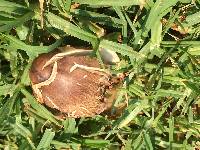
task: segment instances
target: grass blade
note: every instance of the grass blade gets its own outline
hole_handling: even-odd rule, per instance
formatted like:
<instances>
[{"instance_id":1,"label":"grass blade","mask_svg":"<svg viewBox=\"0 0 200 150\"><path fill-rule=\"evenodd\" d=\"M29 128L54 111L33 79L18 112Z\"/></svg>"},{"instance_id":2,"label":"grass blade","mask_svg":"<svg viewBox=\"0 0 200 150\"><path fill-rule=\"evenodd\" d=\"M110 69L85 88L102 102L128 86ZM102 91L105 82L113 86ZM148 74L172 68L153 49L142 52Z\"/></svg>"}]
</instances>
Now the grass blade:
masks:
<instances>
[{"instance_id":1,"label":"grass blade","mask_svg":"<svg viewBox=\"0 0 200 150\"><path fill-rule=\"evenodd\" d=\"M45 107L39 104L29 92L22 88L21 91L26 97L28 101L33 108L38 111L38 113L44 117L45 119L50 121L54 123L59 126L60 126L59 122L55 119L55 116L48 111Z\"/></svg>"},{"instance_id":2,"label":"grass blade","mask_svg":"<svg viewBox=\"0 0 200 150\"><path fill-rule=\"evenodd\" d=\"M111 6L123 6L138 5L144 5L145 3L145 1L141 0L136 0L132 1L128 0L120 1L122 0L109 0L111 1L103 0L98 1L100 0L83 0L85 1L81 0L72 0L75 2L82 4L96 5Z\"/></svg>"},{"instance_id":3,"label":"grass blade","mask_svg":"<svg viewBox=\"0 0 200 150\"><path fill-rule=\"evenodd\" d=\"M36 149L37 150L49 149L50 147L50 145L55 135L55 132L51 131L51 129L46 129L44 134L43 135L42 139L41 139L39 144Z\"/></svg>"}]
</instances>

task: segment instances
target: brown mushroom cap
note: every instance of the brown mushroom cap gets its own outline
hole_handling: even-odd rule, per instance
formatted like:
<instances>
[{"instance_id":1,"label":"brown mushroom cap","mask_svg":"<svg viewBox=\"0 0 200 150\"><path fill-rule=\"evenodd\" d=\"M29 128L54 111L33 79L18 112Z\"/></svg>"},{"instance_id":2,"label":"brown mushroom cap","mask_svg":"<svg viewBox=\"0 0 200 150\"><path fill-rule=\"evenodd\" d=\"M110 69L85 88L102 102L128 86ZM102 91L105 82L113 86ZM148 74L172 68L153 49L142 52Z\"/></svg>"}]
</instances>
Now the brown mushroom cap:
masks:
<instances>
[{"instance_id":1,"label":"brown mushroom cap","mask_svg":"<svg viewBox=\"0 0 200 150\"><path fill-rule=\"evenodd\" d=\"M65 114L69 117L79 118L80 117L91 117L102 112L106 109L106 105L103 94L105 93L100 89L105 88L100 82L102 78L102 75L94 73L78 68L71 72L70 71L71 67L73 67L75 63L90 67L94 67L99 68L100 66L97 60L88 56L66 56L61 59L57 61L57 73L55 78L53 82L48 85L43 86L39 89L42 95L42 100L40 99L39 101L43 101L48 107L56 109ZM52 72L53 64L48 66L43 69L44 64L52 57L58 52L50 52L52 53L42 54L34 60L29 74L33 86L34 85L43 82L50 78ZM36 91L35 93L36 97L38 98Z\"/></svg>"}]
</instances>

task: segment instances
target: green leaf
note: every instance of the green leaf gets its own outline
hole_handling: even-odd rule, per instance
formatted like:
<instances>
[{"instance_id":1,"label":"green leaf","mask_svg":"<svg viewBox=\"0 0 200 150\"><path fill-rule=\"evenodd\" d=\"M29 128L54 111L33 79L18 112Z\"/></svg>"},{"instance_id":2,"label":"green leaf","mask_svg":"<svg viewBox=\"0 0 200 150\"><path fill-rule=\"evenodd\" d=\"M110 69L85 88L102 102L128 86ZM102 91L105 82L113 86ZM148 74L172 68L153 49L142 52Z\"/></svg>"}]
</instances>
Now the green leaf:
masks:
<instances>
[{"instance_id":1,"label":"green leaf","mask_svg":"<svg viewBox=\"0 0 200 150\"><path fill-rule=\"evenodd\" d=\"M123 26L122 27L122 35L126 42L127 34L128 34L127 31L127 22L124 16L120 7L116 7L115 5L114 9L116 12L118 16L119 16Z\"/></svg>"},{"instance_id":2,"label":"green leaf","mask_svg":"<svg viewBox=\"0 0 200 150\"><path fill-rule=\"evenodd\" d=\"M0 32L3 32L8 31L15 27L19 27L20 26L27 21L33 18L34 14L34 12L29 12L23 15L24 16L19 17L12 21L7 22L7 24L5 21L5 24L0 26Z\"/></svg>"},{"instance_id":3,"label":"green leaf","mask_svg":"<svg viewBox=\"0 0 200 150\"><path fill-rule=\"evenodd\" d=\"M45 15L47 19L47 23L48 23L53 27L61 30L65 32L65 33L78 38L85 41L92 43L93 45L97 43L97 37L94 35L90 33L85 31L69 22L70 21L65 20L58 16L53 14L54 13L49 13L45 14Z\"/></svg>"},{"instance_id":4,"label":"green leaf","mask_svg":"<svg viewBox=\"0 0 200 150\"><path fill-rule=\"evenodd\" d=\"M200 54L200 45L198 46L192 46L188 48L188 52L189 54L199 56Z\"/></svg>"},{"instance_id":5,"label":"green leaf","mask_svg":"<svg viewBox=\"0 0 200 150\"><path fill-rule=\"evenodd\" d=\"M20 26L16 27L16 30L20 40L26 40L29 30L29 28L25 26L21 25L23 26Z\"/></svg>"},{"instance_id":6,"label":"green leaf","mask_svg":"<svg viewBox=\"0 0 200 150\"><path fill-rule=\"evenodd\" d=\"M34 144L32 140L32 135L30 131L24 126L22 124L16 123L14 124L12 124L13 129L14 127L15 132L16 132L25 138L28 142L32 148L32 149L36 149L35 148Z\"/></svg>"},{"instance_id":7,"label":"green leaf","mask_svg":"<svg viewBox=\"0 0 200 150\"><path fill-rule=\"evenodd\" d=\"M147 150L153 150L153 147L150 136L146 131L143 135L144 137L145 145Z\"/></svg>"},{"instance_id":8,"label":"green leaf","mask_svg":"<svg viewBox=\"0 0 200 150\"><path fill-rule=\"evenodd\" d=\"M0 124L0 126L4 125L3 122L8 119L9 115L11 115L11 112L12 114L14 104L18 95L18 92L17 89L13 96L6 100L8 101L0 108L0 122L3 124Z\"/></svg>"},{"instance_id":9,"label":"green leaf","mask_svg":"<svg viewBox=\"0 0 200 150\"><path fill-rule=\"evenodd\" d=\"M21 91L26 97L31 106L44 118L47 120L48 120L54 123L59 126L60 126L59 122L56 120L55 116L48 111L45 107L38 103L30 93L23 88L22 87Z\"/></svg>"},{"instance_id":10,"label":"green leaf","mask_svg":"<svg viewBox=\"0 0 200 150\"><path fill-rule=\"evenodd\" d=\"M40 54L42 53L46 53L51 51L58 47L61 44L62 40L62 39L57 41L53 44L49 46L34 46L28 45L21 41L15 37L10 35L0 34L0 38L3 37L1 38L9 42L8 48L10 47L13 49L11 50L16 50L20 49L25 51L30 58L31 59L35 58L36 57ZM2 46L3 48L7 48L7 46Z\"/></svg>"},{"instance_id":11,"label":"green leaf","mask_svg":"<svg viewBox=\"0 0 200 150\"><path fill-rule=\"evenodd\" d=\"M182 91L168 90L170 89L167 90L163 89L159 89L156 94L156 96L161 97L171 96L174 97L181 97L186 93L180 92Z\"/></svg>"},{"instance_id":12,"label":"green leaf","mask_svg":"<svg viewBox=\"0 0 200 150\"><path fill-rule=\"evenodd\" d=\"M62 148L66 149L70 149L75 150L80 149L81 145L82 144L73 143L75 142L71 143L67 143L54 140L50 143L53 145L54 145L55 149L64 149Z\"/></svg>"},{"instance_id":13,"label":"green leaf","mask_svg":"<svg viewBox=\"0 0 200 150\"><path fill-rule=\"evenodd\" d=\"M10 58L9 62L10 60L10 66L12 75L15 79L18 75L18 68L17 64L18 62L17 51L13 50L13 49L11 46L9 49Z\"/></svg>"},{"instance_id":14,"label":"green leaf","mask_svg":"<svg viewBox=\"0 0 200 150\"><path fill-rule=\"evenodd\" d=\"M51 148L50 147L50 145L55 135L55 132L51 131L51 129L46 129L44 134L43 135L42 139L41 139L39 144L36 149L37 150L43 150Z\"/></svg>"},{"instance_id":15,"label":"green leaf","mask_svg":"<svg viewBox=\"0 0 200 150\"><path fill-rule=\"evenodd\" d=\"M120 21L122 20L115 17L110 16L105 14L101 14L96 12L88 11L80 9L72 9L71 12L72 13L79 18L83 19L87 19L94 22L107 25L113 27L113 26L119 28L121 28L123 24L124 23Z\"/></svg>"},{"instance_id":16,"label":"green leaf","mask_svg":"<svg viewBox=\"0 0 200 150\"><path fill-rule=\"evenodd\" d=\"M138 135L137 135L136 139L132 139L134 140L132 143L132 147L135 149L141 149L141 148L143 145L143 132L142 132Z\"/></svg>"},{"instance_id":17,"label":"green leaf","mask_svg":"<svg viewBox=\"0 0 200 150\"><path fill-rule=\"evenodd\" d=\"M0 3L0 7L4 8L3 7L6 8L4 7L10 6L8 7L22 8L26 8L24 6L16 3L7 1L5 0L1 0Z\"/></svg>"},{"instance_id":18,"label":"green leaf","mask_svg":"<svg viewBox=\"0 0 200 150\"><path fill-rule=\"evenodd\" d=\"M174 136L173 138L174 134L174 117L171 116L168 121L169 123L169 137L170 149L172 149L172 143L174 140Z\"/></svg>"},{"instance_id":19,"label":"green leaf","mask_svg":"<svg viewBox=\"0 0 200 150\"><path fill-rule=\"evenodd\" d=\"M17 86L14 84L3 84L5 85L0 85L0 96L4 96L8 95L12 96Z\"/></svg>"},{"instance_id":20,"label":"green leaf","mask_svg":"<svg viewBox=\"0 0 200 150\"><path fill-rule=\"evenodd\" d=\"M136 0L132 1L128 0L120 1L122 0L108 0L110 1L104 0L83 0L85 1L81 0L73 0L73 2L76 2L82 4L96 5L111 6L123 6L138 5L144 5L146 2L143 0Z\"/></svg>"},{"instance_id":21,"label":"green leaf","mask_svg":"<svg viewBox=\"0 0 200 150\"><path fill-rule=\"evenodd\" d=\"M162 35L161 37L162 31L162 25L160 20L156 20L153 27L152 26L151 33L151 38L150 49L150 53L153 55L157 55L155 56L161 57L163 53L162 49L161 51L160 48L160 44L162 40Z\"/></svg>"},{"instance_id":22,"label":"green leaf","mask_svg":"<svg viewBox=\"0 0 200 150\"><path fill-rule=\"evenodd\" d=\"M143 33L144 37L146 37L148 32L149 32L150 29L154 28L154 26L155 22L156 22L161 19L164 15L167 15L165 14L169 12L168 11L165 13L166 10L171 7L175 5L179 0L169 0L171 1L165 0L157 0L154 5L151 9L146 22L144 27L145 29L145 31Z\"/></svg>"},{"instance_id":23,"label":"green leaf","mask_svg":"<svg viewBox=\"0 0 200 150\"><path fill-rule=\"evenodd\" d=\"M184 23L183 24L184 28L185 26L190 27L200 22L200 11L197 12L187 16Z\"/></svg>"},{"instance_id":24,"label":"green leaf","mask_svg":"<svg viewBox=\"0 0 200 150\"><path fill-rule=\"evenodd\" d=\"M121 55L128 56L130 59L135 60L139 63L141 61L145 58L145 56L135 51L130 47L125 44L118 44L118 43L106 40L101 40L100 43L99 47L106 49L108 49L121 54Z\"/></svg>"},{"instance_id":25,"label":"green leaf","mask_svg":"<svg viewBox=\"0 0 200 150\"><path fill-rule=\"evenodd\" d=\"M98 139L100 140L96 139L92 140L94 139L84 139L83 141L82 139L82 144L89 147L94 148L104 148L110 144L110 141L108 140L102 140Z\"/></svg>"},{"instance_id":26,"label":"green leaf","mask_svg":"<svg viewBox=\"0 0 200 150\"><path fill-rule=\"evenodd\" d=\"M56 6L62 13L62 11L66 12L64 11L69 11L70 9L71 4L71 0L64 0L66 1L58 0L52 0L52 4Z\"/></svg>"},{"instance_id":27,"label":"green leaf","mask_svg":"<svg viewBox=\"0 0 200 150\"><path fill-rule=\"evenodd\" d=\"M169 76L165 76L164 75L163 80L162 82L169 83L173 85L186 85L183 83L187 81L187 80L179 77Z\"/></svg>"},{"instance_id":28,"label":"green leaf","mask_svg":"<svg viewBox=\"0 0 200 150\"><path fill-rule=\"evenodd\" d=\"M27 85L25 86L30 85L29 71L30 67L31 67L31 63L29 63L24 69L23 73L21 77L21 84L23 85Z\"/></svg>"},{"instance_id":29,"label":"green leaf","mask_svg":"<svg viewBox=\"0 0 200 150\"><path fill-rule=\"evenodd\" d=\"M133 93L141 98L144 98L145 97L145 93L142 89L144 88L136 84L132 84L130 85L129 86L129 91Z\"/></svg>"},{"instance_id":30,"label":"green leaf","mask_svg":"<svg viewBox=\"0 0 200 150\"><path fill-rule=\"evenodd\" d=\"M138 103L134 109L130 112L125 113L119 120L120 120L119 124L117 126L118 128L122 128L126 126L140 113L143 109L148 107L147 103L146 105L147 101L145 100L143 100L142 103Z\"/></svg>"},{"instance_id":31,"label":"green leaf","mask_svg":"<svg viewBox=\"0 0 200 150\"><path fill-rule=\"evenodd\" d=\"M77 132L76 123L75 119L73 118L67 118L67 119L63 121L64 128L64 132L67 133L76 133Z\"/></svg>"}]
</instances>

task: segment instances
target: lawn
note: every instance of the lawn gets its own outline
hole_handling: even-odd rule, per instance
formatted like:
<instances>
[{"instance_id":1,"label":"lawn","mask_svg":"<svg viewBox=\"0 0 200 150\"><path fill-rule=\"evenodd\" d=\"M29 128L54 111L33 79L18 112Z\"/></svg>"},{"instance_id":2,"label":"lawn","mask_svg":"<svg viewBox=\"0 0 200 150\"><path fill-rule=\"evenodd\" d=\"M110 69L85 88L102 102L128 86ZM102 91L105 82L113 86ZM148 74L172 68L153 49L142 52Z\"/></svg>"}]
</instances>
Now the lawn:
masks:
<instances>
[{"instance_id":1,"label":"lawn","mask_svg":"<svg viewBox=\"0 0 200 150\"><path fill-rule=\"evenodd\" d=\"M15 149L28 150L64 149L69 150L90 149L111 150L166 149L177 150L200 149L200 30L200 0L45 0L0 0L0 149L11 150ZM116 92L110 113L104 113L91 117L58 119L49 108L39 103L34 96L29 77L29 73L33 60L41 54L50 52L57 48L67 45L78 48L92 49L94 58L98 60L104 70L105 66L100 55L99 50L103 48L115 52L121 60L117 63L108 67L109 71L116 75L125 74L120 85L116 87ZM118 113L117 108L127 102L126 107Z\"/></svg>"}]
</instances>

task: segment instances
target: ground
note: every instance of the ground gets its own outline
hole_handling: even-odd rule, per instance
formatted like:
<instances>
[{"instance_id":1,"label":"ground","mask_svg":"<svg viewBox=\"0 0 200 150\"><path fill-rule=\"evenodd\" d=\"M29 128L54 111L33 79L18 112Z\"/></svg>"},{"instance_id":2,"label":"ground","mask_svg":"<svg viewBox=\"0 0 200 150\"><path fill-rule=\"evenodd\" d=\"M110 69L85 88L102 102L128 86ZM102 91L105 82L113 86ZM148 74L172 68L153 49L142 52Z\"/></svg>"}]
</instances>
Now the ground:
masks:
<instances>
[{"instance_id":1,"label":"ground","mask_svg":"<svg viewBox=\"0 0 200 150\"><path fill-rule=\"evenodd\" d=\"M200 149L200 81L200 44L199 40L200 22L200 0L122 0L83 0L53 0L49 1L13 0L0 0L0 7L0 128L0 149L7 149L101 149L123 149L127 150L134 149ZM29 77L29 71L33 60L41 53L47 53L57 48L66 45L93 50L93 56L97 58L103 70L105 66L98 51L102 48L115 52L120 59L120 63L108 67L114 76L120 73L124 74L121 86L117 87L116 99L111 112L115 112L114 108L125 102L128 104L121 114L115 115L100 114L91 118L67 118L61 121L53 115L50 109L41 104L34 98Z\"/></svg>"}]
</instances>

